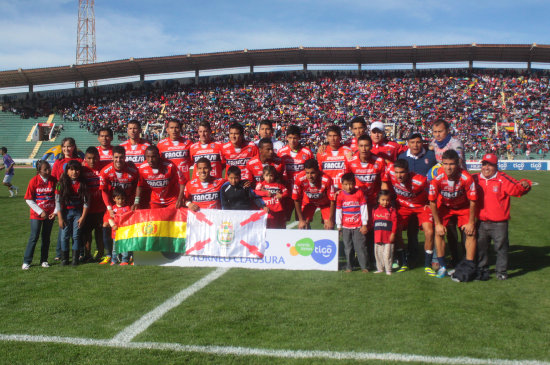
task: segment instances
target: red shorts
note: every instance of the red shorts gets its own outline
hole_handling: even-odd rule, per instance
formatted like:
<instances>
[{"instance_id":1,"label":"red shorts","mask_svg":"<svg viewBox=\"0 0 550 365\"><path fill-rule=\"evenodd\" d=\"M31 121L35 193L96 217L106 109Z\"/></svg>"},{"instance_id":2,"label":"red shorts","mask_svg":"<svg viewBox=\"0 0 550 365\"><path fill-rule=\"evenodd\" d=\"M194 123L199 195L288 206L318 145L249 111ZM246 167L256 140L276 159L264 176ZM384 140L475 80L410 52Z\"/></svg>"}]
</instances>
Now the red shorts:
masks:
<instances>
[{"instance_id":1,"label":"red shorts","mask_svg":"<svg viewBox=\"0 0 550 365\"><path fill-rule=\"evenodd\" d=\"M418 219L419 225L420 227L424 223L428 223L433 224L433 217L429 206L424 206L420 208L412 208L404 206L397 209L398 222L400 229L405 229L408 225L409 218L413 215L416 215Z\"/></svg>"},{"instance_id":2,"label":"red shorts","mask_svg":"<svg viewBox=\"0 0 550 365\"><path fill-rule=\"evenodd\" d=\"M457 217L457 224L459 228L464 226L469 222L470 212L470 208L456 209L452 209L445 206L438 207L438 212L443 225L446 227L452 217Z\"/></svg>"},{"instance_id":3,"label":"red shorts","mask_svg":"<svg viewBox=\"0 0 550 365\"><path fill-rule=\"evenodd\" d=\"M321 211L322 218L325 222L326 221L330 220L330 205L319 207L316 206L312 204L308 204L304 206L302 206L302 213L303 217L306 221L311 222L313 219L316 209L319 208Z\"/></svg>"}]
</instances>

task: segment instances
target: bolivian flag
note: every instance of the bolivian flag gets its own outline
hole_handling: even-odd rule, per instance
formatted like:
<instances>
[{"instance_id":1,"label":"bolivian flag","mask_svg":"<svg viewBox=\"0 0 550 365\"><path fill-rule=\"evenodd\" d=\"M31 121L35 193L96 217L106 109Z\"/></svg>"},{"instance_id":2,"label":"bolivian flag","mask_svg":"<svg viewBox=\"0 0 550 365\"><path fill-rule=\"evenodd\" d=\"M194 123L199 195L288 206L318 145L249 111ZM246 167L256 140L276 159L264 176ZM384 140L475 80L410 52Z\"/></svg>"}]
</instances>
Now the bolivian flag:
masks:
<instances>
[{"instance_id":1,"label":"bolivian flag","mask_svg":"<svg viewBox=\"0 0 550 365\"><path fill-rule=\"evenodd\" d=\"M117 228L115 239L117 252L140 251L185 252L186 248L186 233L187 210L182 209L159 208L161 209L152 209L138 210L124 214L116 219Z\"/></svg>"}]
</instances>

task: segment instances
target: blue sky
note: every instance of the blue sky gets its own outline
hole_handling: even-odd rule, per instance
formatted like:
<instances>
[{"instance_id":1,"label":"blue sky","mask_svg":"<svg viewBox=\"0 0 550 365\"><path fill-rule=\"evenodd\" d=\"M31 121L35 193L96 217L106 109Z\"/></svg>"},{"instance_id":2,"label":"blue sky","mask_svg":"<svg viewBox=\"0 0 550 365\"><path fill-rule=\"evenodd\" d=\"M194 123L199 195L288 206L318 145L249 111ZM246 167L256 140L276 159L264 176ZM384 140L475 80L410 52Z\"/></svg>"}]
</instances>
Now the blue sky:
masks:
<instances>
[{"instance_id":1,"label":"blue sky","mask_svg":"<svg viewBox=\"0 0 550 365\"><path fill-rule=\"evenodd\" d=\"M371 46L449 44L466 43L530 43L549 44L550 24L547 19L550 9L550 2L533 0L515 1L502 0L498 1L368 0L350 0L330 1L326 0L218 1L117 1L95 0L97 50L97 61L105 61L135 57L157 57L180 54L252 49L306 46ZM0 0L0 70L68 65L75 63L78 0Z\"/></svg>"}]
</instances>

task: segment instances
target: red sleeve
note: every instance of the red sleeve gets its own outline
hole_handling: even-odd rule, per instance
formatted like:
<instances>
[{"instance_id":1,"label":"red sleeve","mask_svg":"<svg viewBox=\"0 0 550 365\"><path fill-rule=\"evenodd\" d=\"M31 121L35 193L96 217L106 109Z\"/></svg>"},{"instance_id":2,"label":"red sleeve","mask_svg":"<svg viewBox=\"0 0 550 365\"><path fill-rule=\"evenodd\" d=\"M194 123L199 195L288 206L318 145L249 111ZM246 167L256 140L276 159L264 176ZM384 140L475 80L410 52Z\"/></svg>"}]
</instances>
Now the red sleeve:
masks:
<instances>
[{"instance_id":1,"label":"red sleeve","mask_svg":"<svg viewBox=\"0 0 550 365\"><path fill-rule=\"evenodd\" d=\"M333 201L336 200L335 190L334 186L332 182L332 179L330 179L328 185L329 183L329 186L327 190L327 193L329 200Z\"/></svg>"},{"instance_id":2,"label":"red sleeve","mask_svg":"<svg viewBox=\"0 0 550 365\"><path fill-rule=\"evenodd\" d=\"M285 185L281 184L280 184L279 188L281 189L281 194L283 198L289 197L289 192Z\"/></svg>"},{"instance_id":3,"label":"red sleeve","mask_svg":"<svg viewBox=\"0 0 550 365\"><path fill-rule=\"evenodd\" d=\"M476 189L475 182L471 176L467 176L469 177L466 180L466 194L467 198L471 201L476 201L477 199L477 193Z\"/></svg>"},{"instance_id":4,"label":"red sleeve","mask_svg":"<svg viewBox=\"0 0 550 365\"><path fill-rule=\"evenodd\" d=\"M256 189L254 189L254 193L259 196L262 197L269 197L270 195L270 193L269 192L265 190L261 190L261 189L263 186L262 182L261 182L256 185Z\"/></svg>"},{"instance_id":5,"label":"red sleeve","mask_svg":"<svg viewBox=\"0 0 550 365\"><path fill-rule=\"evenodd\" d=\"M29 183L24 197L25 200L35 200L35 194L36 188L35 186L36 178L32 178Z\"/></svg>"},{"instance_id":6,"label":"red sleeve","mask_svg":"<svg viewBox=\"0 0 550 365\"><path fill-rule=\"evenodd\" d=\"M520 197L526 194L530 189L530 188L526 189L516 180L510 176L505 173L499 172L500 176L502 177L504 192L511 196ZM533 185L530 180L523 179L520 181L524 181L528 182L530 187Z\"/></svg>"},{"instance_id":7,"label":"red sleeve","mask_svg":"<svg viewBox=\"0 0 550 365\"><path fill-rule=\"evenodd\" d=\"M437 198L439 194L439 187L436 180L435 179L431 181L429 188L429 193L428 200L433 202L437 201Z\"/></svg>"},{"instance_id":8,"label":"red sleeve","mask_svg":"<svg viewBox=\"0 0 550 365\"><path fill-rule=\"evenodd\" d=\"M293 190L291 196L292 200L294 200L298 201L302 200L301 193L300 185L295 182L297 181L295 181L293 186Z\"/></svg>"},{"instance_id":9,"label":"red sleeve","mask_svg":"<svg viewBox=\"0 0 550 365\"><path fill-rule=\"evenodd\" d=\"M392 222L392 233L394 233L395 235L397 228L397 216L396 211L395 209L391 209L391 213L390 218Z\"/></svg>"}]
</instances>

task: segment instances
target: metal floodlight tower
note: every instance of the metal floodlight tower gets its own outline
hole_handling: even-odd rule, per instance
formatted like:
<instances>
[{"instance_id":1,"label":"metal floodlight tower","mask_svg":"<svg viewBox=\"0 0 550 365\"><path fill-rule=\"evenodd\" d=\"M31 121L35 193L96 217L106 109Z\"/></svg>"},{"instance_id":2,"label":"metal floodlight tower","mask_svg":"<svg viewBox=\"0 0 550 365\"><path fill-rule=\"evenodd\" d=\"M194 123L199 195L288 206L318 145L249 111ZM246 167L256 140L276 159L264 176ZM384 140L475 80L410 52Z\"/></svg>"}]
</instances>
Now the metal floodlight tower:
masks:
<instances>
[{"instance_id":1,"label":"metal floodlight tower","mask_svg":"<svg viewBox=\"0 0 550 365\"><path fill-rule=\"evenodd\" d=\"M76 58L76 65L80 65L94 63L96 62L96 48L95 25L94 0L79 0L78 19L77 35ZM91 86L97 86L97 81L85 80L91 83ZM74 86L78 87L80 86L80 82L76 82Z\"/></svg>"}]
</instances>

